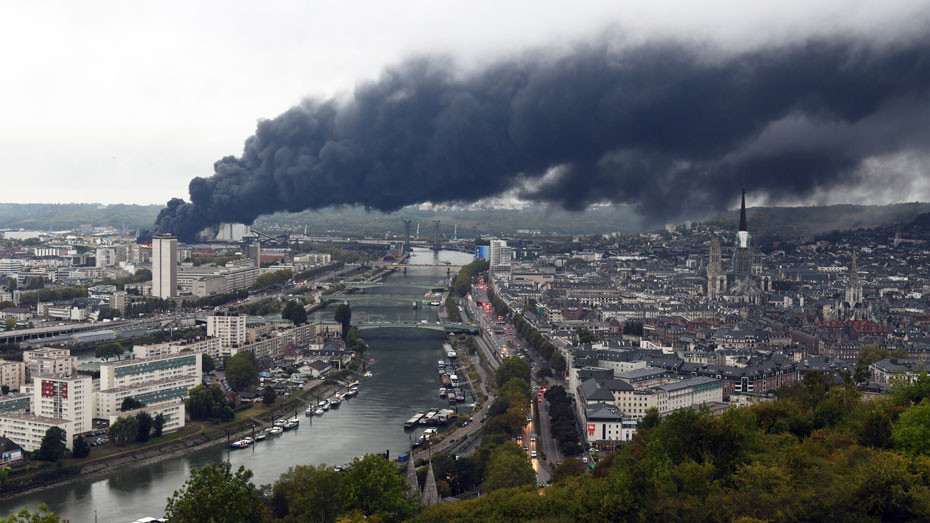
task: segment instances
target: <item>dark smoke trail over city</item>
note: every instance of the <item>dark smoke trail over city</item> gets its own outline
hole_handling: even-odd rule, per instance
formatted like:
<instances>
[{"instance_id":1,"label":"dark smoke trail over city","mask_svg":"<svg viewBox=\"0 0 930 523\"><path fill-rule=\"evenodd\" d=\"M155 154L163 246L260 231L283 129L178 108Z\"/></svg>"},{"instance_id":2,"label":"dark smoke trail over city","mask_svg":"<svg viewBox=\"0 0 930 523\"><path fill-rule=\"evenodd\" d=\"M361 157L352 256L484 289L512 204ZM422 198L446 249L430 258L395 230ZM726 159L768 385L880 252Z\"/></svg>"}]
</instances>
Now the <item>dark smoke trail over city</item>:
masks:
<instances>
[{"instance_id":1,"label":"dark smoke trail over city","mask_svg":"<svg viewBox=\"0 0 930 523\"><path fill-rule=\"evenodd\" d=\"M348 204L389 212L420 202L463 203L504 194L578 211L597 201L636 205L650 223L723 208L733 203L741 184L774 200L806 197L816 191L885 183L874 169L862 169L867 161L901 155L921 155L930 141L930 43L926 40L881 45L853 40L820 40L727 54L702 52L689 45L667 42L614 51L606 44L585 46L554 58L538 54L500 62L465 76L443 59L417 59L386 70L377 81L359 85L347 100L307 100L274 119L262 121L239 157L228 156L215 163L213 176L191 180L189 203L173 198L158 216L156 231L192 240L201 229L222 222L251 223L260 215L281 211L293 212Z\"/></svg>"}]
</instances>

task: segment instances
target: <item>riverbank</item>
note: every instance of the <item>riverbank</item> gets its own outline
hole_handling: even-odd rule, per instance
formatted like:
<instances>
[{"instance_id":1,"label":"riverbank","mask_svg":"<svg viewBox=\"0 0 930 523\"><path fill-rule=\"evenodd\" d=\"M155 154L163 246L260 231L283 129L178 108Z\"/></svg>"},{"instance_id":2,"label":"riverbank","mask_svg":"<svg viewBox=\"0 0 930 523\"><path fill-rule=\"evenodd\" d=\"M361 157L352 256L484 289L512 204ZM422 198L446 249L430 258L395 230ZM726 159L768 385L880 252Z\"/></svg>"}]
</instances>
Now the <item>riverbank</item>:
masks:
<instances>
[{"instance_id":1,"label":"riverbank","mask_svg":"<svg viewBox=\"0 0 930 523\"><path fill-rule=\"evenodd\" d=\"M225 444L251 435L256 420L267 424L283 417L289 417L302 412L314 397L327 396L344 387L341 383L324 381L311 388L289 398L281 404L259 414L216 426L201 426L201 430L178 438L168 439L158 443L97 458L91 458L70 464L81 469L75 474L39 485L27 485L23 489L0 493L0 501L6 501L78 481L96 480L105 478L114 473L148 465L175 458L207 448ZM350 373L351 379L355 379L356 374ZM52 467L46 467L40 470L46 470Z\"/></svg>"}]
</instances>

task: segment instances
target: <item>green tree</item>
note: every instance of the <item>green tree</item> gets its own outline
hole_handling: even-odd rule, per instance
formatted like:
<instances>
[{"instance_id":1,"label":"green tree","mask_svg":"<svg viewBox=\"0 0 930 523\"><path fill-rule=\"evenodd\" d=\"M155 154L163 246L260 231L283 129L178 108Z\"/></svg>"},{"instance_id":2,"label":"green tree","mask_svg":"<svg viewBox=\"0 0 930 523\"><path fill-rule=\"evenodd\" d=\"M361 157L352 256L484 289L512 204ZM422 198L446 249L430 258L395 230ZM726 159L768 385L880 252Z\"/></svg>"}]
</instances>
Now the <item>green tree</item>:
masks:
<instances>
[{"instance_id":1,"label":"green tree","mask_svg":"<svg viewBox=\"0 0 930 523\"><path fill-rule=\"evenodd\" d=\"M892 422L890 417L884 409L878 408L874 408L868 415L864 421L858 437L860 445L876 448L887 448L891 442L892 432Z\"/></svg>"},{"instance_id":2,"label":"green tree","mask_svg":"<svg viewBox=\"0 0 930 523\"><path fill-rule=\"evenodd\" d=\"M243 391L247 390L253 385L258 383L258 371L250 353L243 352L239 352L227 360L225 368L225 375L230 385L237 391Z\"/></svg>"},{"instance_id":3,"label":"green tree","mask_svg":"<svg viewBox=\"0 0 930 523\"><path fill-rule=\"evenodd\" d=\"M348 334L345 340L347 348L359 352L365 352L368 348L367 344L362 337L359 329L355 326L351 326L348 331Z\"/></svg>"},{"instance_id":4,"label":"green tree","mask_svg":"<svg viewBox=\"0 0 930 523\"><path fill-rule=\"evenodd\" d=\"M136 440L138 433L138 421L135 417L129 416L124 417L119 417L110 427L110 438L115 444L122 445L127 444Z\"/></svg>"},{"instance_id":5,"label":"green tree","mask_svg":"<svg viewBox=\"0 0 930 523\"><path fill-rule=\"evenodd\" d=\"M145 404L131 396L125 398L121 404L120 411L124 412L141 408L145 406Z\"/></svg>"},{"instance_id":6,"label":"green tree","mask_svg":"<svg viewBox=\"0 0 930 523\"><path fill-rule=\"evenodd\" d=\"M74 441L73 445L72 456L76 459L80 459L86 457L90 454L90 448L85 442L84 438L79 438Z\"/></svg>"},{"instance_id":7,"label":"green tree","mask_svg":"<svg viewBox=\"0 0 930 523\"><path fill-rule=\"evenodd\" d=\"M293 467L279 477L272 487L270 507L274 517L288 522L314 521L323 522L332 522L344 512L341 498L344 479L345 475L325 466L307 466L301 465Z\"/></svg>"},{"instance_id":8,"label":"green tree","mask_svg":"<svg viewBox=\"0 0 930 523\"><path fill-rule=\"evenodd\" d=\"M524 451L514 443L507 442L494 449L487 463L485 475L485 486L488 491L506 488L535 484L535 472L530 464Z\"/></svg>"},{"instance_id":9,"label":"green tree","mask_svg":"<svg viewBox=\"0 0 930 523\"><path fill-rule=\"evenodd\" d=\"M334 320L342 325L342 335L344 339L346 338L350 327L352 314L350 305L346 303L342 303L336 309L334 315Z\"/></svg>"},{"instance_id":10,"label":"green tree","mask_svg":"<svg viewBox=\"0 0 930 523\"><path fill-rule=\"evenodd\" d=\"M8 331L14 330L16 326L16 319L12 317L7 317L4 321L5 330Z\"/></svg>"},{"instance_id":11,"label":"green tree","mask_svg":"<svg viewBox=\"0 0 930 523\"><path fill-rule=\"evenodd\" d=\"M395 465L383 457L370 454L361 459L356 459L345 476L340 496L344 511L349 512L357 510L369 517L374 516L387 521L401 521L414 513L416 509L415 501L406 496L407 485Z\"/></svg>"},{"instance_id":12,"label":"green tree","mask_svg":"<svg viewBox=\"0 0 930 523\"><path fill-rule=\"evenodd\" d=\"M233 521L246 523L262 521L262 500L259 490L252 482L252 472L241 466L232 474L230 462L223 461L191 471L190 477L181 489L174 492L168 500L165 510L166 519L170 521L187 522L223 523Z\"/></svg>"},{"instance_id":13,"label":"green tree","mask_svg":"<svg viewBox=\"0 0 930 523\"><path fill-rule=\"evenodd\" d=\"M570 477L583 475L587 467L587 466L577 459L571 458L567 458L553 470L552 481L556 483L564 480Z\"/></svg>"},{"instance_id":14,"label":"green tree","mask_svg":"<svg viewBox=\"0 0 930 523\"><path fill-rule=\"evenodd\" d=\"M0 386L0 393L2 393L2 395L6 395L10 392L10 388L8 385L4 384L5 385Z\"/></svg>"},{"instance_id":15,"label":"green tree","mask_svg":"<svg viewBox=\"0 0 930 523\"><path fill-rule=\"evenodd\" d=\"M53 513L48 512L48 506L44 503L39 503L37 512L31 512L25 507L17 513L5 518L0 518L0 523L58 523L61 519Z\"/></svg>"},{"instance_id":16,"label":"green tree","mask_svg":"<svg viewBox=\"0 0 930 523\"><path fill-rule=\"evenodd\" d=\"M210 355L206 354L202 354L202 373L208 373L215 370L215 363L213 359Z\"/></svg>"},{"instance_id":17,"label":"green tree","mask_svg":"<svg viewBox=\"0 0 930 523\"><path fill-rule=\"evenodd\" d=\"M112 357L116 357L118 358L123 354L124 350L123 346L117 342L111 342L97 347L95 350L95 357L102 358L106 361Z\"/></svg>"},{"instance_id":18,"label":"green tree","mask_svg":"<svg viewBox=\"0 0 930 523\"><path fill-rule=\"evenodd\" d=\"M274 389L270 386L266 385L263 390L262 398L263 404L268 405L272 405L275 401L276 395Z\"/></svg>"},{"instance_id":19,"label":"green tree","mask_svg":"<svg viewBox=\"0 0 930 523\"><path fill-rule=\"evenodd\" d=\"M136 415L137 425L136 441L141 442L145 442L149 441L153 424L153 417L147 412L141 412Z\"/></svg>"},{"instance_id":20,"label":"green tree","mask_svg":"<svg viewBox=\"0 0 930 523\"><path fill-rule=\"evenodd\" d=\"M909 454L930 454L930 400L925 400L918 405L912 406L902 413L892 430L892 437L895 447Z\"/></svg>"},{"instance_id":21,"label":"green tree","mask_svg":"<svg viewBox=\"0 0 930 523\"><path fill-rule=\"evenodd\" d=\"M560 375L566 371L566 361L563 355L558 351L554 351L549 361L550 367Z\"/></svg>"},{"instance_id":22,"label":"green tree","mask_svg":"<svg viewBox=\"0 0 930 523\"><path fill-rule=\"evenodd\" d=\"M285 305L284 309L282 312L282 318L291 320L296 325L300 325L307 322L307 313L305 307L294 300L289 300Z\"/></svg>"},{"instance_id":23,"label":"green tree","mask_svg":"<svg viewBox=\"0 0 930 523\"><path fill-rule=\"evenodd\" d=\"M575 328L579 343L584 344L591 343L598 340L597 336L592 333L588 328L581 326Z\"/></svg>"},{"instance_id":24,"label":"green tree","mask_svg":"<svg viewBox=\"0 0 930 523\"><path fill-rule=\"evenodd\" d=\"M495 374L495 382L499 388L515 377L522 379L527 383L530 383L531 377L531 368L529 363L521 358L511 357L504 359Z\"/></svg>"},{"instance_id":25,"label":"green tree","mask_svg":"<svg viewBox=\"0 0 930 523\"><path fill-rule=\"evenodd\" d=\"M161 437L166 421L165 417L162 413L158 413L155 417L153 421L153 436L156 438Z\"/></svg>"},{"instance_id":26,"label":"green tree","mask_svg":"<svg viewBox=\"0 0 930 523\"><path fill-rule=\"evenodd\" d=\"M66 444L67 433L62 429L54 426L47 429L36 455L38 459L51 462L56 462L65 457L68 451Z\"/></svg>"}]
</instances>

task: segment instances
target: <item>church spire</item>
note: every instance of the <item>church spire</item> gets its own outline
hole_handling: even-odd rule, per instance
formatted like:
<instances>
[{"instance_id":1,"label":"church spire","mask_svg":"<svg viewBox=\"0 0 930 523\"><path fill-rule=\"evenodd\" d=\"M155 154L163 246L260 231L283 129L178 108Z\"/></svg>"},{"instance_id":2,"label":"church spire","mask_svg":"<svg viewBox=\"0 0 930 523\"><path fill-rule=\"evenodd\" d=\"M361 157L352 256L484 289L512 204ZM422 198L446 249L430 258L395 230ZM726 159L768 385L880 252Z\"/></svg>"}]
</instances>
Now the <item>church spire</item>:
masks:
<instances>
[{"instance_id":1,"label":"church spire","mask_svg":"<svg viewBox=\"0 0 930 523\"><path fill-rule=\"evenodd\" d=\"M748 231L747 224L746 214L745 197L745 185L742 188L742 195L740 215L739 231Z\"/></svg>"}]
</instances>

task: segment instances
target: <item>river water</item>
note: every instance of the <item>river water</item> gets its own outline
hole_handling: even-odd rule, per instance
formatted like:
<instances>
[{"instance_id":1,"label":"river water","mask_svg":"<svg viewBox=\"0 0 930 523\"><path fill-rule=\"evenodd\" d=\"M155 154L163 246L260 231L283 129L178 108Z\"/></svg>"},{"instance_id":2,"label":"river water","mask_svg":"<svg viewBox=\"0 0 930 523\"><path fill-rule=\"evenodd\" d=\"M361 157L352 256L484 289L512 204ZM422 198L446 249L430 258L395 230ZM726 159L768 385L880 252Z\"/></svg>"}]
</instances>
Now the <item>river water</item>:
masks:
<instances>
[{"instance_id":1,"label":"river water","mask_svg":"<svg viewBox=\"0 0 930 523\"><path fill-rule=\"evenodd\" d=\"M53 512L74 522L95 521L132 521L141 517L162 515L168 497L185 482L192 468L228 459L236 469L240 464L252 470L255 484L271 483L291 466L301 464L344 464L363 454L389 451L392 458L407 451L411 433L403 430L403 422L418 410L447 406L437 393L440 385L435 362L444 356L441 348L445 337L439 332L420 329L383 329L364 333L370 348L367 356L375 359L371 377L361 379L359 395L320 417L307 418L299 411L300 428L260 442L249 449L232 451L222 447L211 448L143 467L134 468L94 481L80 481L3 502L0 514L8 515L27 505L34 510L40 502L45 502ZM411 302L358 302L353 304L353 321L437 321L437 308L426 306L414 309ZM415 250L409 263L427 265L441 263L463 264L471 261L472 255L451 251ZM448 277L446 269L415 268L404 274L397 272L388 276L385 282L435 283ZM394 287L368 290L373 293L422 295L424 291ZM314 318L332 319L332 309L315 312Z\"/></svg>"}]
</instances>

